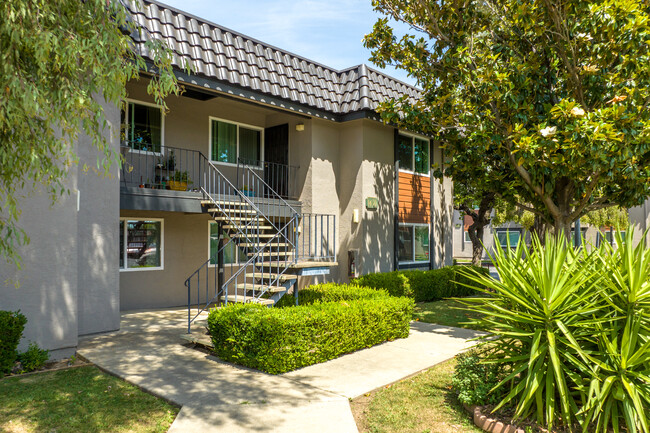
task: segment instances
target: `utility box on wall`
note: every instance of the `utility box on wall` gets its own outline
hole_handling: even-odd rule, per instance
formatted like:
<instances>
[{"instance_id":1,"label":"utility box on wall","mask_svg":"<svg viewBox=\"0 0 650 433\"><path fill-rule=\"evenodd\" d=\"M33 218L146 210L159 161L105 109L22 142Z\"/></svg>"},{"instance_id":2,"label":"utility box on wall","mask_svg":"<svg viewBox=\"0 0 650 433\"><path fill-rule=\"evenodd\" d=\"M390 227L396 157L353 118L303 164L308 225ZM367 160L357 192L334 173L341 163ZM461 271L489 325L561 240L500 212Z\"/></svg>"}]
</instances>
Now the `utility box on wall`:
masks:
<instances>
[{"instance_id":1,"label":"utility box on wall","mask_svg":"<svg viewBox=\"0 0 650 433\"><path fill-rule=\"evenodd\" d=\"M348 277L351 279L355 278L359 275L358 268L358 250L348 250Z\"/></svg>"}]
</instances>

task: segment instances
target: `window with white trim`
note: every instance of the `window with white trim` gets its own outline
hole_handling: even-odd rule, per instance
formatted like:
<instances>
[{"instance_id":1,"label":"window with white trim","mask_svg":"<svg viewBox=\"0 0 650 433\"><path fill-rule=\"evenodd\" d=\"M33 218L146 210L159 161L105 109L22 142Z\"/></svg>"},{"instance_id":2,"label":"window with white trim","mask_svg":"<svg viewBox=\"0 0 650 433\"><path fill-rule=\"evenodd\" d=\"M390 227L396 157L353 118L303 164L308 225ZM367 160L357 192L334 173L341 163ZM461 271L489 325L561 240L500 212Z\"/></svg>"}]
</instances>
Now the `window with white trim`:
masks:
<instances>
[{"instance_id":1,"label":"window with white trim","mask_svg":"<svg viewBox=\"0 0 650 433\"><path fill-rule=\"evenodd\" d=\"M430 140L400 133L398 136L398 152L399 166L400 170L425 175L429 175L430 169L430 157L429 153L430 145Z\"/></svg>"},{"instance_id":2,"label":"window with white trim","mask_svg":"<svg viewBox=\"0 0 650 433\"><path fill-rule=\"evenodd\" d=\"M121 111L122 141L123 145L137 151L146 151L160 153L163 146L164 120L162 109L160 106L154 104L131 101L127 101L125 109Z\"/></svg>"},{"instance_id":3,"label":"window with white trim","mask_svg":"<svg viewBox=\"0 0 650 433\"><path fill-rule=\"evenodd\" d=\"M163 269L163 219L144 219L120 218L120 270L150 270Z\"/></svg>"},{"instance_id":4,"label":"window with white trim","mask_svg":"<svg viewBox=\"0 0 650 433\"><path fill-rule=\"evenodd\" d=\"M208 221L209 225L209 241L208 252L210 261L209 265L214 267L217 263L217 255L219 248L219 224L213 221ZM223 251L224 264L231 264L238 263L238 249L235 243L233 242L227 245L231 239L225 231L223 236L224 244L228 246Z\"/></svg>"},{"instance_id":5,"label":"window with white trim","mask_svg":"<svg viewBox=\"0 0 650 433\"><path fill-rule=\"evenodd\" d=\"M463 232L464 234L464 242L469 243L471 243L472 242L470 237L468 229L465 228Z\"/></svg>"},{"instance_id":6,"label":"window with white trim","mask_svg":"<svg viewBox=\"0 0 650 433\"><path fill-rule=\"evenodd\" d=\"M521 238L521 231L517 230L501 229L496 229L496 237L499 243L502 248L507 248L509 245L512 249L517 246Z\"/></svg>"},{"instance_id":7,"label":"window with white trim","mask_svg":"<svg viewBox=\"0 0 650 433\"><path fill-rule=\"evenodd\" d=\"M257 165L263 158L263 128L220 120L220 119L211 118L210 135L210 156L212 161L224 163L236 164L240 158L251 164Z\"/></svg>"},{"instance_id":8,"label":"window with white trim","mask_svg":"<svg viewBox=\"0 0 650 433\"><path fill-rule=\"evenodd\" d=\"M412 263L429 262L429 226L425 224L404 224L400 223L398 228L399 234L398 259L400 263Z\"/></svg>"}]
</instances>

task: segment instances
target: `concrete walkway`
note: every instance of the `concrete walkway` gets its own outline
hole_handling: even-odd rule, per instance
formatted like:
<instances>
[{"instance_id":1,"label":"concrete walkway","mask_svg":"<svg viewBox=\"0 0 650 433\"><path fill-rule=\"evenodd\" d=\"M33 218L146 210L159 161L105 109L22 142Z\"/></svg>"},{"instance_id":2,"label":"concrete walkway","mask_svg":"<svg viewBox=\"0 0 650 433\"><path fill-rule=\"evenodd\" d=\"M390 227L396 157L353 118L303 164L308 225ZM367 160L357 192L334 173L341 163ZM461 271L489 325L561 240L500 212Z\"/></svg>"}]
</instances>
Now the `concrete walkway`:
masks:
<instances>
[{"instance_id":1,"label":"concrete walkway","mask_svg":"<svg viewBox=\"0 0 650 433\"><path fill-rule=\"evenodd\" d=\"M185 331L186 309L122 313L121 331L82 338L77 352L100 367L182 407L169 432L287 432L352 433L358 431L347 400L421 371L449 358L472 345L469 339L479 335L473 331L416 322L412 324L409 338L389 342L326 362L281 375L272 375L222 362L214 357L185 346L180 336Z\"/></svg>"}]
</instances>

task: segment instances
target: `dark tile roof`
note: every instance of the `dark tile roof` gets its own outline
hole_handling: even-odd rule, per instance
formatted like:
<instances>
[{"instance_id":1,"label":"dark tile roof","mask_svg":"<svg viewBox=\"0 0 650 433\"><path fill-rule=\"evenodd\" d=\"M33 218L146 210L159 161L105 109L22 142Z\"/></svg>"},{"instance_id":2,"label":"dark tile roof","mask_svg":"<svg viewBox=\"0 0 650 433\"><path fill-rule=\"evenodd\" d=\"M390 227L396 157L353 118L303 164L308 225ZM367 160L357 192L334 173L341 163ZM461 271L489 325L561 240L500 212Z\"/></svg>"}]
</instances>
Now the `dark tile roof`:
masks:
<instances>
[{"instance_id":1,"label":"dark tile roof","mask_svg":"<svg viewBox=\"0 0 650 433\"><path fill-rule=\"evenodd\" d=\"M143 0L141 9L129 4L135 22L143 28L139 37L134 38L136 48L143 57L149 57L144 41L153 38L164 40L174 51L174 65L181 67L185 60L189 62L193 75L220 81L252 91L338 115L343 115L364 110L374 110L380 102L388 98L398 98L405 94L415 101L421 92L416 88L370 68L363 64L339 71L238 33L155 1Z\"/></svg>"}]
</instances>

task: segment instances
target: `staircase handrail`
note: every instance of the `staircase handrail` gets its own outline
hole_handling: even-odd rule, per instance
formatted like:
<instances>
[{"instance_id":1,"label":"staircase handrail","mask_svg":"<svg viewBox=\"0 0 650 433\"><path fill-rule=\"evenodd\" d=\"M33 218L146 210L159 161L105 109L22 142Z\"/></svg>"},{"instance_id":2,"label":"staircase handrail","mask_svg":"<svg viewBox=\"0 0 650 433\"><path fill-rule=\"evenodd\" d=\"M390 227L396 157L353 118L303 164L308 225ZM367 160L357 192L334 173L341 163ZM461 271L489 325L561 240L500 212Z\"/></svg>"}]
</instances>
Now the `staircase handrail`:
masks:
<instances>
[{"instance_id":1,"label":"staircase handrail","mask_svg":"<svg viewBox=\"0 0 650 433\"><path fill-rule=\"evenodd\" d=\"M275 240L282 235L288 243L290 243L294 249L294 254L292 259L286 261L295 264L297 261L297 253L295 244L290 241L287 236L281 233L291 224L294 223L299 219L299 214L295 214L273 237L257 250L245 264L240 264L240 269L231 275L226 282L222 285L226 287L234 280L236 281L237 277L243 272L245 272L246 268L254 262L264 250L268 246ZM278 272L278 275L269 286L276 284L280 278L290 266L286 266L282 272Z\"/></svg>"},{"instance_id":2,"label":"staircase handrail","mask_svg":"<svg viewBox=\"0 0 650 433\"><path fill-rule=\"evenodd\" d=\"M268 191L272 192L275 196L278 199L294 213L292 214L299 214L291 205L270 186L269 186L267 182L263 180L247 162L243 159L239 158L239 162L247 169L260 181L268 188Z\"/></svg>"}]
</instances>

